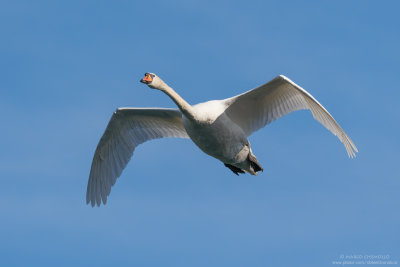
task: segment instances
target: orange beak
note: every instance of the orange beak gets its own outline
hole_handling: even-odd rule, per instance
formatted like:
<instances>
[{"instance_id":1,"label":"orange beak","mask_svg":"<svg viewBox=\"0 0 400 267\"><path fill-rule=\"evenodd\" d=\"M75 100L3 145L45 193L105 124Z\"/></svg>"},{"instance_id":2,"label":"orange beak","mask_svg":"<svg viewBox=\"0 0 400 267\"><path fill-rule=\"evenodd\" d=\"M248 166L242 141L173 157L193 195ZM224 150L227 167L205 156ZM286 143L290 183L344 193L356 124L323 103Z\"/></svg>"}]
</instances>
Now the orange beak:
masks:
<instances>
[{"instance_id":1,"label":"orange beak","mask_svg":"<svg viewBox=\"0 0 400 267\"><path fill-rule=\"evenodd\" d=\"M152 78L150 74L145 74L145 77L139 81L143 82L142 83L148 84L152 82Z\"/></svg>"}]
</instances>

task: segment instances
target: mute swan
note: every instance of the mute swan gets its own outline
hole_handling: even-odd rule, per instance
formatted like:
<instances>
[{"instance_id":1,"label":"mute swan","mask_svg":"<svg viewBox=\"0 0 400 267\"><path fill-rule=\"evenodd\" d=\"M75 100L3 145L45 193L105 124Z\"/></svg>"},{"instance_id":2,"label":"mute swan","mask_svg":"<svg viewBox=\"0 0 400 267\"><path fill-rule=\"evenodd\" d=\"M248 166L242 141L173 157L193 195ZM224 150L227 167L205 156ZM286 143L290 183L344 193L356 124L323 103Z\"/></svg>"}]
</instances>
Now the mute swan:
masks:
<instances>
[{"instance_id":1,"label":"mute swan","mask_svg":"<svg viewBox=\"0 0 400 267\"><path fill-rule=\"evenodd\" d=\"M309 109L313 116L317 120L335 135L345 146L348 156L352 158L358 150L352 141L328 112L312 95L283 75L278 76L266 84L237 96L222 100L214 100L192 106L183 99L169 86L153 73L146 73L141 82L146 84L151 88L160 90L168 95L180 109L144 108L118 108L114 113L96 149L91 167L87 189L86 200L88 204L100 206L101 202L105 204L112 187L129 161L136 147L148 140L166 137L190 138L202 151L211 156L218 159L235 174L247 172L254 175L263 170L252 151L247 137L259 129L290 112L302 109Z\"/></svg>"}]
</instances>

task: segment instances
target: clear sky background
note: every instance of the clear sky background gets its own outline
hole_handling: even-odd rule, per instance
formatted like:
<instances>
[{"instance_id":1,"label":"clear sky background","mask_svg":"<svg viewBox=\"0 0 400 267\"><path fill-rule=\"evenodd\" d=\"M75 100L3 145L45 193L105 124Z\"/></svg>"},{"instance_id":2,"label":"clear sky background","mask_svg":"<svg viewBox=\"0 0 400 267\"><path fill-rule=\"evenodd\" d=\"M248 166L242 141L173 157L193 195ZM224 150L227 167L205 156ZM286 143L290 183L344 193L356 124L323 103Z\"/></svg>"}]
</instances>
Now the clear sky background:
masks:
<instances>
[{"instance_id":1,"label":"clear sky background","mask_svg":"<svg viewBox=\"0 0 400 267\"><path fill-rule=\"evenodd\" d=\"M89 1L14 1L2 0L0 7L0 265L96 266L329 266L342 255L389 255L391 259L400 261L400 204L399 129L400 22L398 1ZM86 187L93 153L113 111L119 107L176 107L167 96L139 83L145 72L155 72L190 103L227 98L260 85L283 73L314 95L330 112L354 141L360 152L355 160L348 159L343 144L314 120L308 111L293 112L250 137L254 152L266 171L255 177L248 175L235 176L220 162L202 153L190 140L166 139L149 142L138 147L130 163L113 188L107 206L93 208L85 204Z\"/></svg>"}]
</instances>

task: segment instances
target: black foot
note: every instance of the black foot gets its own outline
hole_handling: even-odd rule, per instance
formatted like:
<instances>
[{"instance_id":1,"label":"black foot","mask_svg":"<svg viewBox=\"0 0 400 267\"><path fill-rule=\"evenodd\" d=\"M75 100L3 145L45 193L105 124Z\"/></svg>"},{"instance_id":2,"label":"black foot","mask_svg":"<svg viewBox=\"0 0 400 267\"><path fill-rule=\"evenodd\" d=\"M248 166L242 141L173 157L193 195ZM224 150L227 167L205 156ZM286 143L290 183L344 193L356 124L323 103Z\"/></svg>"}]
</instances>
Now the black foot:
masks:
<instances>
[{"instance_id":1,"label":"black foot","mask_svg":"<svg viewBox=\"0 0 400 267\"><path fill-rule=\"evenodd\" d=\"M249 152L248 158L250 162L251 166L255 172L262 171L263 171L263 169L259 163L256 157L250 153Z\"/></svg>"},{"instance_id":2,"label":"black foot","mask_svg":"<svg viewBox=\"0 0 400 267\"><path fill-rule=\"evenodd\" d=\"M224 163L225 166L231 170L234 174L239 175L239 173L245 173L243 170L232 165Z\"/></svg>"}]
</instances>

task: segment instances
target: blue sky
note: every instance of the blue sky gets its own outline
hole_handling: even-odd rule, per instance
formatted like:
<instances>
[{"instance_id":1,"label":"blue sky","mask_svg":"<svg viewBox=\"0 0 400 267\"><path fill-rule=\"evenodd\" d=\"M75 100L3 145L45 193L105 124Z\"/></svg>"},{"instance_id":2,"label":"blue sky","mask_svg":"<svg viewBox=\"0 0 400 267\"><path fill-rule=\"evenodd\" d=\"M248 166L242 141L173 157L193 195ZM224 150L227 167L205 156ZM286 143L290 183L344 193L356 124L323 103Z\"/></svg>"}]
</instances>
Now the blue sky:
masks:
<instances>
[{"instance_id":1,"label":"blue sky","mask_svg":"<svg viewBox=\"0 0 400 267\"><path fill-rule=\"evenodd\" d=\"M398 14L400 4L396 1L152 1L4 1L0 2L0 116L2 127L0 134L0 266L40 265L49 266L127 265L137 266L329 266L342 255L389 255L391 259L400 261L400 223L399 110L400 20ZM174 103L161 92L151 90L138 82L145 72L154 72L160 76L190 103L226 98L263 84L279 74L284 74L313 94L330 112L354 141L360 152L355 160L348 159L343 145L304 111L293 113L257 132L250 139L254 151L265 171L257 177L247 175L235 176L220 162L204 154L188 140L167 139L148 142L138 148L130 163L113 189L107 205L94 209L85 204L86 185L93 153L113 111L118 107L174 107Z\"/></svg>"}]
</instances>

